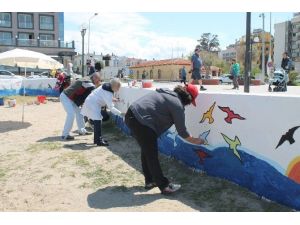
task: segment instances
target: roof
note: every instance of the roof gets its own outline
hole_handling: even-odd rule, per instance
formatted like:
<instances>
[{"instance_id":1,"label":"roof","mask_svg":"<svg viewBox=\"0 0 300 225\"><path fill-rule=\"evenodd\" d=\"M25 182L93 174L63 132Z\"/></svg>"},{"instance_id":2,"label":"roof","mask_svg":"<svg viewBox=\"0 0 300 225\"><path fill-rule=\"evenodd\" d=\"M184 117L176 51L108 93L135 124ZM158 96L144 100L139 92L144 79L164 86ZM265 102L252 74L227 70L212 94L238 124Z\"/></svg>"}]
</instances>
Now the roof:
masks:
<instances>
[{"instance_id":1,"label":"roof","mask_svg":"<svg viewBox=\"0 0 300 225\"><path fill-rule=\"evenodd\" d=\"M148 67L154 66L171 65L187 65L187 66L191 64L192 63L188 60L182 59L168 59L164 60L158 60L143 62L137 65L129 67L131 68L135 68Z\"/></svg>"}]
</instances>

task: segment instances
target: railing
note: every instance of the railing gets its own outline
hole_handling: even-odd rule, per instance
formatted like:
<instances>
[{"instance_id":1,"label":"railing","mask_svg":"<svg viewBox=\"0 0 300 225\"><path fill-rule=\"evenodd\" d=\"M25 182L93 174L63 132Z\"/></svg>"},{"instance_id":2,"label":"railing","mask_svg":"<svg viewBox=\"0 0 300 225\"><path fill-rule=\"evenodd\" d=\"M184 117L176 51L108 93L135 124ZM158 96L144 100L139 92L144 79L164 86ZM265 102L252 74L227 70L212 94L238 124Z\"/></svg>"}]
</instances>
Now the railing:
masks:
<instances>
[{"instance_id":1,"label":"railing","mask_svg":"<svg viewBox=\"0 0 300 225\"><path fill-rule=\"evenodd\" d=\"M12 38L14 39L0 39L0 46L12 46L29 47L33 47L52 48L63 48L74 49L75 47L74 41L70 42L66 42L58 40L50 40L30 39L18 39Z\"/></svg>"}]
</instances>

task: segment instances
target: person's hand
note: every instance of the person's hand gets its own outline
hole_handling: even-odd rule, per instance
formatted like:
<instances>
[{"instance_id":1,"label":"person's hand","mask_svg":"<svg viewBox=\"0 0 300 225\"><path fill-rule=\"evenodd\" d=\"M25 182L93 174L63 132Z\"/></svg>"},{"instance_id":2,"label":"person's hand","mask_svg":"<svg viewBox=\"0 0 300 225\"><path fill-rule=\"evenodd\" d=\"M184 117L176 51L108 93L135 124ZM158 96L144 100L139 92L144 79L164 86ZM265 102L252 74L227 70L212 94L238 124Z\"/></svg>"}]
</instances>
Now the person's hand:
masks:
<instances>
[{"instance_id":1,"label":"person's hand","mask_svg":"<svg viewBox=\"0 0 300 225\"><path fill-rule=\"evenodd\" d=\"M121 100L119 98L115 98L113 97L112 101L115 102L119 102Z\"/></svg>"},{"instance_id":2,"label":"person's hand","mask_svg":"<svg viewBox=\"0 0 300 225\"><path fill-rule=\"evenodd\" d=\"M205 141L204 140L200 138L189 137L185 139L187 140L187 141L191 143L196 145L200 145L205 144Z\"/></svg>"}]
</instances>

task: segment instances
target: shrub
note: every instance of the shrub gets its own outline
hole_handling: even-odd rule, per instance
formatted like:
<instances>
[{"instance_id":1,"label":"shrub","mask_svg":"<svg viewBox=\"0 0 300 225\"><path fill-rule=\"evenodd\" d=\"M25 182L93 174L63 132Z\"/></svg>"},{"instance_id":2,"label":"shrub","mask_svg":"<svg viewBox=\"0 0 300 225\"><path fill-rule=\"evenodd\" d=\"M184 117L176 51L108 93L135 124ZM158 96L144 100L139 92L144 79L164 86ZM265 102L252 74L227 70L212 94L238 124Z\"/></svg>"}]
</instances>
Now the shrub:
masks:
<instances>
[{"instance_id":1,"label":"shrub","mask_svg":"<svg viewBox=\"0 0 300 225\"><path fill-rule=\"evenodd\" d=\"M291 71L289 74L289 80L288 84L294 86L298 85L299 83L299 74L295 71Z\"/></svg>"}]
</instances>

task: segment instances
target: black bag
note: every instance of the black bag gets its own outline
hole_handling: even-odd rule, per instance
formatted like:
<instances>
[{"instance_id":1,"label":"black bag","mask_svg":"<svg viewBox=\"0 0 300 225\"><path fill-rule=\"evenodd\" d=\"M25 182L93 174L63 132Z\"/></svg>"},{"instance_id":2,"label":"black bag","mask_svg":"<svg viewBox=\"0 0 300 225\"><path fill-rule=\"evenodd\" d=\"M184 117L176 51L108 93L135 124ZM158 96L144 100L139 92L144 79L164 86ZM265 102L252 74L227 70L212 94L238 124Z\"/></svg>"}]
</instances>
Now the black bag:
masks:
<instances>
[{"instance_id":1,"label":"black bag","mask_svg":"<svg viewBox=\"0 0 300 225\"><path fill-rule=\"evenodd\" d=\"M233 80L233 78L234 78L232 74L231 76L230 74L229 79Z\"/></svg>"},{"instance_id":2,"label":"black bag","mask_svg":"<svg viewBox=\"0 0 300 225\"><path fill-rule=\"evenodd\" d=\"M104 122L109 120L110 118L110 116L108 112L107 111L106 107L102 107L101 112L102 117L103 117L102 121Z\"/></svg>"}]
</instances>

